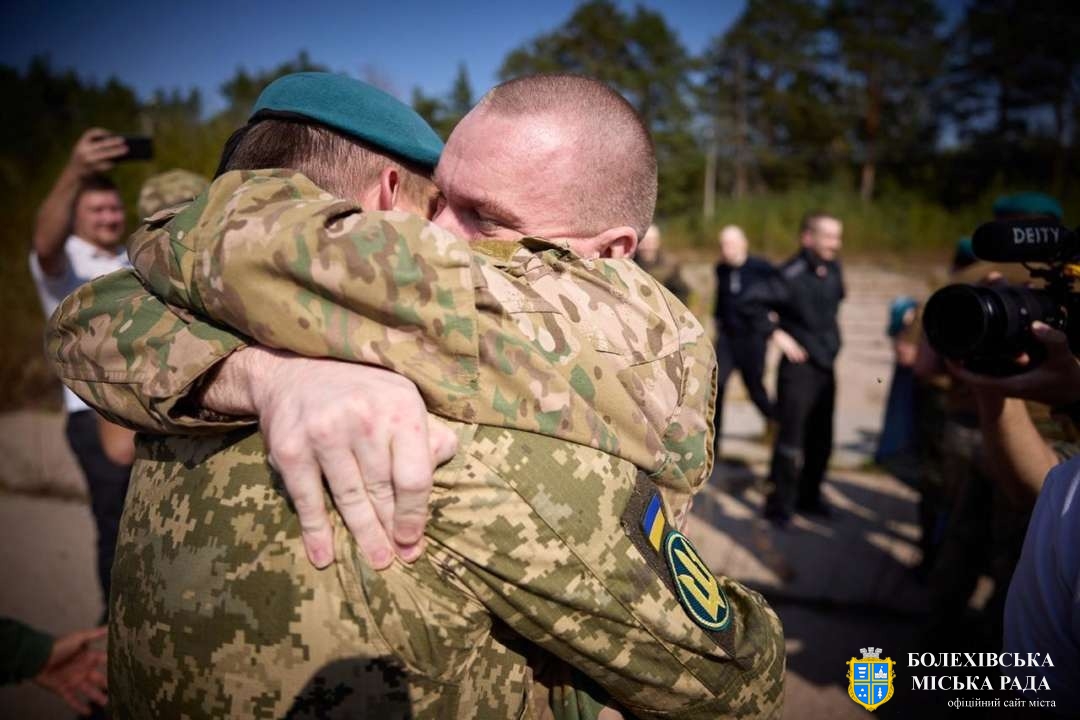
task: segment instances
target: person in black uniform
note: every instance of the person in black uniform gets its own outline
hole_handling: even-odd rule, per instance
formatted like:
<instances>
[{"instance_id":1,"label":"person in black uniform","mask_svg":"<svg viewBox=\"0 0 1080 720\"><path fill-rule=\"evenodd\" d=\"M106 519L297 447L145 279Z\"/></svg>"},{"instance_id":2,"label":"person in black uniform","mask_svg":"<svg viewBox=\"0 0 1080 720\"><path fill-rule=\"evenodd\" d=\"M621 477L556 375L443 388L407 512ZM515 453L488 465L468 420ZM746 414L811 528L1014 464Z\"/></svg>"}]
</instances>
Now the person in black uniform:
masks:
<instances>
[{"instance_id":1,"label":"person in black uniform","mask_svg":"<svg viewBox=\"0 0 1080 720\"><path fill-rule=\"evenodd\" d=\"M737 367L751 400L767 424L773 419L774 409L762 382L767 342L773 330L773 324L764 308L756 309L755 314L743 314L739 309L738 300L752 287L774 275L776 271L770 263L761 258L748 255L748 242L744 233L738 226L728 225L719 232L719 240L721 259L715 268L717 287L714 315L717 328L716 352L718 369L716 402L714 420L716 442L721 440L723 404L726 382Z\"/></svg>"},{"instance_id":2,"label":"person in black uniform","mask_svg":"<svg viewBox=\"0 0 1080 720\"><path fill-rule=\"evenodd\" d=\"M778 274L747 291L739 304L743 314L753 317L764 309L778 313L779 327L794 342L780 345L784 353L778 372L776 414L778 428L766 490L765 518L781 527L786 526L795 510L811 514L827 516L830 510L821 498L820 491L832 449L835 390L834 364L841 345L837 314L845 292L838 256L842 242L842 222L823 211L805 214L800 227L800 251L780 266Z\"/></svg>"}]
</instances>

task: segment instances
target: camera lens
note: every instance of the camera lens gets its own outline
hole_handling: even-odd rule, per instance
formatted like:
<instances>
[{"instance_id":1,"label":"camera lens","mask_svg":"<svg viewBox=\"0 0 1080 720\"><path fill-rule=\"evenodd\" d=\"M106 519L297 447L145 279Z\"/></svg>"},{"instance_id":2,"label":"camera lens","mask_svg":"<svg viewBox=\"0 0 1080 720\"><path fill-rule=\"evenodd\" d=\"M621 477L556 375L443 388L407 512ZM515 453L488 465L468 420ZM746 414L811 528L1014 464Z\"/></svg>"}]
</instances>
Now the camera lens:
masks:
<instances>
[{"instance_id":1,"label":"camera lens","mask_svg":"<svg viewBox=\"0 0 1080 720\"><path fill-rule=\"evenodd\" d=\"M943 356L955 359L992 356L1009 357L1021 352L1028 344L1028 329L1032 321L1054 319L1061 313L1049 294L1043 291L1016 287L987 287L968 285L950 285L934 293L928 301L924 313L924 328L931 346Z\"/></svg>"},{"instance_id":2,"label":"camera lens","mask_svg":"<svg viewBox=\"0 0 1080 720\"><path fill-rule=\"evenodd\" d=\"M960 358L977 351L986 341L991 332L991 322L999 315L986 289L969 285L950 285L934 293L926 304L923 321L926 334L931 346L941 355L951 358Z\"/></svg>"}]
</instances>

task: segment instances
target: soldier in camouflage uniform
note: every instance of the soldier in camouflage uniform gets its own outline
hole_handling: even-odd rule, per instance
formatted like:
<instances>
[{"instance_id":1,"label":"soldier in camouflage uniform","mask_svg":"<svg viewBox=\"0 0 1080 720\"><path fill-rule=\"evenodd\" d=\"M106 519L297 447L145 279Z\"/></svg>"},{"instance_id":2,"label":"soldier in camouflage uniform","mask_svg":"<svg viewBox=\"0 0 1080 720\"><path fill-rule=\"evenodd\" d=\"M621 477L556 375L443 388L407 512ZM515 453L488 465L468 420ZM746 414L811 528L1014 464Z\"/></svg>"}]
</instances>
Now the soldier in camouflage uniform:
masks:
<instances>
[{"instance_id":1,"label":"soldier in camouflage uniform","mask_svg":"<svg viewBox=\"0 0 1080 720\"><path fill-rule=\"evenodd\" d=\"M160 712L159 699L137 691L177 684L190 712L275 715L380 706L406 708L417 714L504 716L530 710L521 651L506 626L584 671L633 713L696 716L773 714L779 710L783 653L778 621L757 594L708 572L671 517L708 474L712 353L690 314L628 261L584 261L568 249L535 239L470 246L411 215L361 212L358 206L326 194L301 175L271 171L225 174L194 205L157 216L134 237L131 252L145 282L171 306L223 322L263 343L392 368L417 381L431 410L455 420L463 451L438 473L427 555L376 574L338 528L340 564L324 573L296 562L300 531L266 463L262 438L245 429L212 441L173 438L150 443L137 469L140 491L128 507L118 585L114 670L130 687L114 689L142 713ZM190 323L144 292L134 277L120 274L80 291L62 310L51 345L65 377L101 406L125 412L128 398L175 374L198 374L200 362L162 363L192 349L217 358L243 341L200 323ZM158 397L133 415L175 421L178 397ZM220 633L197 631L202 618L216 618ZM192 587L163 587L182 572ZM160 328L171 348L142 334Z\"/></svg>"}]
</instances>

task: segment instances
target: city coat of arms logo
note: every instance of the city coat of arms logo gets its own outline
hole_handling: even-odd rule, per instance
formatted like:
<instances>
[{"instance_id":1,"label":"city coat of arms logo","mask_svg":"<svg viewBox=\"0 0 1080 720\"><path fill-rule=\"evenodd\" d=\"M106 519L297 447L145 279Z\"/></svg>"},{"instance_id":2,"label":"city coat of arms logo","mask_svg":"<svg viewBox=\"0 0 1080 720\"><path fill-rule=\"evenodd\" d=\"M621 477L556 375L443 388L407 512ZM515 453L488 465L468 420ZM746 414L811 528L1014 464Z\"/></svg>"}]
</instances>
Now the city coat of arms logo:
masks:
<instances>
[{"instance_id":1,"label":"city coat of arms logo","mask_svg":"<svg viewBox=\"0 0 1080 720\"><path fill-rule=\"evenodd\" d=\"M873 647L859 649L862 655L861 659L852 658L847 662L849 683L848 692L851 699L868 710L873 711L893 697L893 682L895 678L894 663L890 658L880 658L881 649Z\"/></svg>"}]
</instances>

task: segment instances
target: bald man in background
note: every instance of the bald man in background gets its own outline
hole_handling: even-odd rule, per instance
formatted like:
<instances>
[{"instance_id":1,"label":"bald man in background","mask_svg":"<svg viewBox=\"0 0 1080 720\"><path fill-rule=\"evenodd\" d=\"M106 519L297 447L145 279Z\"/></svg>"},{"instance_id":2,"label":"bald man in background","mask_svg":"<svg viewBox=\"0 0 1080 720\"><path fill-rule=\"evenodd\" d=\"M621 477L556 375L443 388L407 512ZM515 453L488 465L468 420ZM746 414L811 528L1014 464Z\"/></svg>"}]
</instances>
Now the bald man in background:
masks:
<instances>
[{"instance_id":1,"label":"bald man in background","mask_svg":"<svg viewBox=\"0 0 1080 720\"><path fill-rule=\"evenodd\" d=\"M774 275L776 270L765 259L748 255L748 241L742 229L734 225L728 225L721 230L718 236L721 258L715 269L717 286L714 314L717 330L716 350L718 370L718 392L715 410L715 436L718 446L721 438L723 405L726 382L734 370L738 369L751 400L762 416L767 426L773 421L774 407L763 385L767 341L774 330L774 324L766 312L756 306L750 314L739 308L738 300L748 289Z\"/></svg>"}]
</instances>

